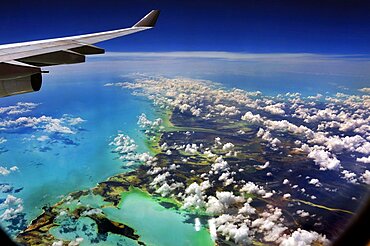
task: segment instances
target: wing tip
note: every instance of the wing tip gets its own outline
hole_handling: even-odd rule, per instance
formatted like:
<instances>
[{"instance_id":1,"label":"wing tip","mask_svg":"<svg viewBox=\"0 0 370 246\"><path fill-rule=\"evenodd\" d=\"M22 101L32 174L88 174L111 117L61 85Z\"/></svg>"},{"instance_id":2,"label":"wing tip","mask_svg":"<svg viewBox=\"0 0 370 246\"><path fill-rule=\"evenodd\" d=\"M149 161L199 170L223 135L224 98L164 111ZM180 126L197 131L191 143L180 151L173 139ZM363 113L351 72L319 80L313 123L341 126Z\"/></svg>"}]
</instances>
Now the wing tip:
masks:
<instances>
[{"instance_id":1,"label":"wing tip","mask_svg":"<svg viewBox=\"0 0 370 246\"><path fill-rule=\"evenodd\" d=\"M157 21L159 14L160 14L160 10L152 10L144 17L132 27L154 27Z\"/></svg>"}]
</instances>

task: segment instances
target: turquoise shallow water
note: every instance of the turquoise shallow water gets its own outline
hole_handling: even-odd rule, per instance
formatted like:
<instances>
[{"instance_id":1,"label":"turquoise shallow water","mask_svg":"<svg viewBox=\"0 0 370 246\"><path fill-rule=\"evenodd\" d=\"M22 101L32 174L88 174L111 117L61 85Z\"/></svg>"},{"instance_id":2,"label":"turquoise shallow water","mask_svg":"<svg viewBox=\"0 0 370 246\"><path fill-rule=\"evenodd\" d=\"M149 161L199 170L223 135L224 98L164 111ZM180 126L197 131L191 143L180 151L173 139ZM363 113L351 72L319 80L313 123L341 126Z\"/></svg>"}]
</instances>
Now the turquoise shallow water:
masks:
<instances>
[{"instance_id":1,"label":"turquoise shallow water","mask_svg":"<svg viewBox=\"0 0 370 246\"><path fill-rule=\"evenodd\" d=\"M39 213L42 206L46 204L52 204L58 200L58 196L67 194L71 192L95 186L97 182L102 181L116 173L122 172L122 162L116 159L116 154L112 153L109 143L120 130L134 139L139 146L138 151L148 151L143 143L144 137L137 126L137 116L144 112L150 116L152 112L149 102L137 97L130 96L130 92L102 86L113 78L107 77L99 79L93 77L87 78L82 82L77 78L70 80L66 79L67 83L63 85L64 80L57 79L51 83L46 84L42 91L38 93L7 98L0 101L0 106L10 106L19 101L41 103L38 107L31 112L16 116L40 116L44 115L59 118L66 114L76 117L80 117L86 121L80 124L75 134L55 134L47 133L37 129L23 129L12 132L0 131L0 136L6 138L7 142L1 146L8 151L0 154L1 166L10 167L14 165L18 166L19 171L1 177L1 183L8 183L16 189L24 188L14 195L23 199L24 207L27 219L34 217ZM50 139L41 143L35 139L42 135L48 135ZM0 197L4 199L8 194L2 193Z\"/></svg>"},{"instance_id":2,"label":"turquoise shallow water","mask_svg":"<svg viewBox=\"0 0 370 246\"><path fill-rule=\"evenodd\" d=\"M104 208L103 211L109 219L124 223L136 229L137 234L140 235L140 239L148 245L169 246L176 245L180 246L184 245L200 245L205 246L214 244L207 230L203 226L198 232L195 228L194 224L184 222L186 217L178 212L166 209L159 204L154 199L142 192L137 190L133 190L124 195L118 209L114 208Z\"/></svg>"},{"instance_id":3,"label":"turquoise shallow water","mask_svg":"<svg viewBox=\"0 0 370 246\"><path fill-rule=\"evenodd\" d=\"M151 246L194 245L198 245L205 246L214 244L209 233L205 227L196 227L188 218L186 214L172 209L167 209L160 205L159 202L147 194L138 189L134 189L124 194L118 208L112 207L110 203L104 202L102 197L97 195L91 195L83 196L77 200L74 200L67 204L63 204L61 208L73 211L79 207L81 202L84 206L96 209L101 209L103 213L109 220L122 223L134 229L139 241ZM116 234L108 233L107 238L103 239L97 235L98 228L96 224L92 219L82 216L76 221L65 215L59 217L58 222L60 226L50 229L51 234L59 240L66 240L71 241L77 238L83 238L82 245L139 245L136 241Z\"/></svg>"}]
</instances>

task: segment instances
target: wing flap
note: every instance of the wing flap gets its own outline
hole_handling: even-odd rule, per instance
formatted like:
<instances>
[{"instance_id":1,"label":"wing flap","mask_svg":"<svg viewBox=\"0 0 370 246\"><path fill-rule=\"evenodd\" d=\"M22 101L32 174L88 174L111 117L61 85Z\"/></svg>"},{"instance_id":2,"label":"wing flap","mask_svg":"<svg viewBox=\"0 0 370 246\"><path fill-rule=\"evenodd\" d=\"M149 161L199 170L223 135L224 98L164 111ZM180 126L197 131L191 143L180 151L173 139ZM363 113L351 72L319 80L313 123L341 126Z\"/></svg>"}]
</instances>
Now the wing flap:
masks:
<instances>
[{"instance_id":1,"label":"wing flap","mask_svg":"<svg viewBox=\"0 0 370 246\"><path fill-rule=\"evenodd\" d=\"M82 44L84 45L76 48L73 48L69 50L75 52L76 52L83 55L89 55L104 54L105 52L105 50L101 48L91 45L86 45Z\"/></svg>"},{"instance_id":2,"label":"wing flap","mask_svg":"<svg viewBox=\"0 0 370 246\"><path fill-rule=\"evenodd\" d=\"M85 56L79 53L71 51L65 50L61 51L58 51L44 54L27 57L25 58L18 59L16 60L30 65L42 67L44 66L48 66L64 64L68 64L81 63L85 61Z\"/></svg>"}]
</instances>

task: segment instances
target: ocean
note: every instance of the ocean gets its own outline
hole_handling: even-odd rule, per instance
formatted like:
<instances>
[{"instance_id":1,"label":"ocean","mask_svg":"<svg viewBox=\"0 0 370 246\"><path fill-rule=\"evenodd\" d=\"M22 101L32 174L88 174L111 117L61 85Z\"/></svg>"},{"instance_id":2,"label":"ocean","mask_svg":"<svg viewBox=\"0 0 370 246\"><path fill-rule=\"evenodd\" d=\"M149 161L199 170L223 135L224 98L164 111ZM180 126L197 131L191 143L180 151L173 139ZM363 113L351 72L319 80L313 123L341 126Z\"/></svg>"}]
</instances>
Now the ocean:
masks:
<instances>
[{"instance_id":1,"label":"ocean","mask_svg":"<svg viewBox=\"0 0 370 246\"><path fill-rule=\"evenodd\" d=\"M44 84L41 92L0 99L0 107L12 106L19 102L30 102L40 104L35 108L18 116L2 114L2 120L23 116L32 117L50 116L56 119L68 117L79 117L84 120L73 128L74 133L64 134L49 132L39 128L19 128L0 130L0 137L8 140L1 145L0 166L8 168L16 165L19 170L0 176L0 184L13 186L13 195L23 200L24 211L27 222L36 217L42 210L42 206L55 204L60 198L71 192L90 188L111 176L129 170L122 167L123 163L113 151L109 144L118 133L122 133L133 138L138 146L138 152L145 152L149 151L145 144L145 136L138 126L137 121L140 114L145 113L149 119L153 119L157 116L151 102L141 97L133 96L129 90L118 89L114 87L103 87L107 83L114 82L133 81L132 73L138 72L149 74L170 76L181 76L200 79L206 79L219 82L228 89L234 87L251 91L260 91L267 95L284 94L288 92L298 92L304 95L315 95L319 93L326 95L332 95L338 92L354 94L360 88L366 85L366 81L355 82L358 77L331 75L307 75L279 73L255 74L246 74L224 73L220 70L216 71L216 65L206 66L202 70L196 69L192 72L187 66L181 71L181 65L166 68L148 67L120 67L115 63L112 68L105 63L99 65L96 61L90 64L62 67L51 69L51 74L45 76ZM0 199L5 200L9 193L1 192ZM142 199L140 196L134 196L128 203ZM137 221L133 218L130 222L135 226ZM181 220L177 216L173 214L175 221ZM178 226L180 231L184 228L190 228ZM118 211L111 211L113 216ZM146 201L155 207L151 201Z\"/></svg>"}]
</instances>

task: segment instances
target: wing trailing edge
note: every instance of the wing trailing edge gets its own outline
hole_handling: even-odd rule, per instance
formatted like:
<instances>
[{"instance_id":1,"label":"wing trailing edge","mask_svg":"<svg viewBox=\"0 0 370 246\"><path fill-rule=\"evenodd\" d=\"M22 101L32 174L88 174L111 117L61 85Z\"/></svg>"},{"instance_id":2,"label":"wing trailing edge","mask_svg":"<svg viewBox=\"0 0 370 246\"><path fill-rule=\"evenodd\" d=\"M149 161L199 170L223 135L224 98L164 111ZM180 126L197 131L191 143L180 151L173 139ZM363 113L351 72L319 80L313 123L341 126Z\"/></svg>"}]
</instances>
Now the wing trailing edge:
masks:
<instances>
[{"instance_id":1,"label":"wing trailing edge","mask_svg":"<svg viewBox=\"0 0 370 246\"><path fill-rule=\"evenodd\" d=\"M36 91L40 90L42 82L42 71L39 67L52 66L62 64L72 64L85 62L85 55L101 54L105 53L104 49L94 46L93 44L123 36L150 29L154 27L157 21L160 11L158 10L152 10L132 27L88 34L42 40L10 44L0 45L0 97L8 96Z\"/></svg>"}]
</instances>

